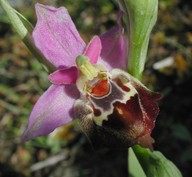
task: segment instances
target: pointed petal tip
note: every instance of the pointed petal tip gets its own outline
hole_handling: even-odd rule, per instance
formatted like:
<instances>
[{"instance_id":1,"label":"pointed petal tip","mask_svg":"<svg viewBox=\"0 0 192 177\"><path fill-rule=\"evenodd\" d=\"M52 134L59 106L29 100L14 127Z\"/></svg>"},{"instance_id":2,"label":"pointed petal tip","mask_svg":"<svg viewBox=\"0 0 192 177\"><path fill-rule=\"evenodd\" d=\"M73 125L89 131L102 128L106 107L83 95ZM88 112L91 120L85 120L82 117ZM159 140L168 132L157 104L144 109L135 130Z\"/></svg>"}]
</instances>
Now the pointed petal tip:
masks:
<instances>
[{"instance_id":1,"label":"pointed petal tip","mask_svg":"<svg viewBox=\"0 0 192 177\"><path fill-rule=\"evenodd\" d=\"M55 128L50 129L44 132L41 131L41 129L36 131L33 130L33 127L27 127L27 129L26 129L21 137L21 142L24 143L27 141L31 140L38 137L45 136L46 136L55 130L57 127Z\"/></svg>"},{"instance_id":2,"label":"pointed petal tip","mask_svg":"<svg viewBox=\"0 0 192 177\"><path fill-rule=\"evenodd\" d=\"M89 57L90 60L92 64L96 64L100 55L102 47L101 41L99 37L99 35L98 37L97 35L93 37L87 46L84 53L85 56Z\"/></svg>"},{"instance_id":3,"label":"pointed petal tip","mask_svg":"<svg viewBox=\"0 0 192 177\"><path fill-rule=\"evenodd\" d=\"M26 143L24 142L29 141L35 138L42 137L42 136L46 136L53 132L54 130L63 125L66 125L72 121L72 118L70 121L65 123L66 124L62 124L58 126L59 125L54 126L54 124L52 128L48 128L47 130L42 130L45 128L43 127L38 128L35 132L33 129L33 127L30 127L28 126L21 137L21 143Z\"/></svg>"},{"instance_id":4,"label":"pointed petal tip","mask_svg":"<svg viewBox=\"0 0 192 177\"><path fill-rule=\"evenodd\" d=\"M138 144L142 146L142 147L149 148L152 152L153 150L153 144L155 141L151 136L150 134L147 134L143 136L138 138L137 143Z\"/></svg>"},{"instance_id":5,"label":"pointed petal tip","mask_svg":"<svg viewBox=\"0 0 192 177\"><path fill-rule=\"evenodd\" d=\"M164 96L164 94L157 92L153 92L155 96L155 98L157 101L162 99Z\"/></svg>"},{"instance_id":6,"label":"pointed petal tip","mask_svg":"<svg viewBox=\"0 0 192 177\"><path fill-rule=\"evenodd\" d=\"M98 35L94 35L91 41L95 41L100 42L100 37Z\"/></svg>"},{"instance_id":7,"label":"pointed petal tip","mask_svg":"<svg viewBox=\"0 0 192 177\"><path fill-rule=\"evenodd\" d=\"M37 8L43 5L44 4L40 4L38 1L35 5L35 8Z\"/></svg>"},{"instance_id":8,"label":"pointed petal tip","mask_svg":"<svg viewBox=\"0 0 192 177\"><path fill-rule=\"evenodd\" d=\"M37 3L36 2L35 7L37 13L42 9L49 7L49 6L39 3Z\"/></svg>"},{"instance_id":9,"label":"pointed petal tip","mask_svg":"<svg viewBox=\"0 0 192 177\"><path fill-rule=\"evenodd\" d=\"M56 129L56 128L61 126L67 124L72 121L73 113L72 113L74 101L79 97L79 95L75 86L73 85L68 85L60 86L52 85L39 99L35 105L33 109L29 118L29 121L28 126L24 133L22 137L22 142L24 142L37 137L47 135ZM68 88L68 92L64 91Z\"/></svg>"},{"instance_id":10,"label":"pointed petal tip","mask_svg":"<svg viewBox=\"0 0 192 177\"><path fill-rule=\"evenodd\" d=\"M36 137L30 137L30 135L28 133L27 128L21 137L21 142L24 143L27 141L31 140L32 139Z\"/></svg>"},{"instance_id":11,"label":"pointed petal tip","mask_svg":"<svg viewBox=\"0 0 192 177\"><path fill-rule=\"evenodd\" d=\"M37 2L35 5L35 8L38 15L39 11L40 13L42 9L43 11L43 9L49 11L49 10L54 11L63 10L64 9L67 13L67 9L63 6L58 8L56 8L52 6L42 4ZM46 12L45 10L44 13Z\"/></svg>"}]
</instances>

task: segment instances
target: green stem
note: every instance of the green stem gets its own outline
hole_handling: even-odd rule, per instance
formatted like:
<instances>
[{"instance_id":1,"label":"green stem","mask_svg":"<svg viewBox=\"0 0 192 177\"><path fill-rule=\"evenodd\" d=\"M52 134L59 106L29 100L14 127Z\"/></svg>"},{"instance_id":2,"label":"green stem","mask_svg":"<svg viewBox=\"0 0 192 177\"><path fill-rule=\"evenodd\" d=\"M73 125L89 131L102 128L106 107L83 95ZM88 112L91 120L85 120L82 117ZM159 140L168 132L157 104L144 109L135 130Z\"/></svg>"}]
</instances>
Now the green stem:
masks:
<instances>
[{"instance_id":1,"label":"green stem","mask_svg":"<svg viewBox=\"0 0 192 177\"><path fill-rule=\"evenodd\" d=\"M157 15L158 0L119 0L119 4L121 9L124 11L125 14L126 28L127 26L129 44L128 67L128 72L138 79L141 80L142 76L142 73L144 69L148 47L149 40L149 36L154 25L156 23ZM129 148L128 153L128 167L129 173L131 176L138 177L145 177L147 176L144 171L136 155L135 156L136 150L135 152L134 146L133 148Z\"/></svg>"},{"instance_id":2,"label":"green stem","mask_svg":"<svg viewBox=\"0 0 192 177\"><path fill-rule=\"evenodd\" d=\"M128 68L128 72L132 74L133 76L139 80L141 80L142 76L143 68L144 68L145 60L147 52L149 40L149 38L147 39L145 39L141 45L138 45L134 43L129 42L131 43L129 49L129 57Z\"/></svg>"},{"instance_id":3,"label":"green stem","mask_svg":"<svg viewBox=\"0 0 192 177\"><path fill-rule=\"evenodd\" d=\"M149 40L149 36L153 27L156 22L157 17L158 1L159 0L119 0L120 8L124 11L125 15L124 19L125 19L128 32L129 47L128 66L128 72L138 79L141 79L142 73L144 69L148 47Z\"/></svg>"}]
</instances>

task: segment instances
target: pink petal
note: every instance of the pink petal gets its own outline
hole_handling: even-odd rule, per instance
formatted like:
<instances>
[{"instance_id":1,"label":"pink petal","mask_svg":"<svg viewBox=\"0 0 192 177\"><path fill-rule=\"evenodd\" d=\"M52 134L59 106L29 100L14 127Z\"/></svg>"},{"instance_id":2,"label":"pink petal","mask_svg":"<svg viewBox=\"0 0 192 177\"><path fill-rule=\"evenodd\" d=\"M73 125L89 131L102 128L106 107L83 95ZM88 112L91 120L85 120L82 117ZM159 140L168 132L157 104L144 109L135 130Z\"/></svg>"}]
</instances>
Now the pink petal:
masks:
<instances>
[{"instance_id":1,"label":"pink petal","mask_svg":"<svg viewBox=\"0 0 192 177\"><path fill-rule=\"evenodd\" d=\"M68 123L72 120L73 112L72 110L74 102L79 96L79 94L74 85L56 86L52 85L39 99L35 105L33 109L29 118L28 126L24 133L22 137L23 142L24 141L40 136L46 135L50 133L56 128L60 126Z\"/></svg>"},{"instance_id":2,"label":"pink petal","mask_svg":"<svg viewBox=\"0 0 192 177\"><path fill-rule=\"evenodd\" d=\"M102 45L101 57L98 62L104 65L110 70L114 68L126 69L127 65L128 51L128 41L127 37L123 34L123 29L120 23L120 20L121 16L118 16L118 26L115 27L110 30L104 34L100 36L101 41Z\"/></svg>"},{"instance_id":3,"label":"pink petal","mask_svg":"<svg viewBox=\"0 0 192 177\"><path fill-rule=\"evenodd\" d=\"M66 68L68 69L58 70L53 73L49 75L49 78L50 82L56 85L67 84L73 84L75 83L78 76L78 72L77 68L73 66L74 67Z\"/></svg>"},{"instance_id":4,"label":"pink petal","mask_svg":"<svg viewBox=\"0 0 192 177\"><path fill-rule=\"evenodd\" d=\"M98 59L101 52L101 47L102 49L101 42L101 41L99 37L98 36L94 36L93 38L88 45L84 53L85 56L88 56L92 64L96 64Z\"/></svg>"},{"instance_id":5,"label":"pink petal","mask_svg":"<svg viewBox=\"0 0 192 177\"><path fill-rule=\"evenodd\" d=\"M57 9L57 8L52 7L44 5L37 3L36 6L37 20L38 18L37 23L33 32L33 37L35 44L37 47L52 64L57 67L61 67L63 66L68 67L74 65L75 65L75 60L78 55L82 54L86 46L84 42L80 36L66 8L62 7Z\"/></svg>"}]
</instances>

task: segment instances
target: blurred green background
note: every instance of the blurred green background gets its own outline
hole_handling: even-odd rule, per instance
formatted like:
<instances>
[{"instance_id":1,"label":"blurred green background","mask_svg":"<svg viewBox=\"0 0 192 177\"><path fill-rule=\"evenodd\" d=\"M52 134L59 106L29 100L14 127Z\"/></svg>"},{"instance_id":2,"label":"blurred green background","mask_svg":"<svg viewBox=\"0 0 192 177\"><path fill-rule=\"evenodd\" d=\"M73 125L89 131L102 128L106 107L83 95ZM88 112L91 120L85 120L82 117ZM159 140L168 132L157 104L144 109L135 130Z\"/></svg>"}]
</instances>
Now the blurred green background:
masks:
<instances>
[{"instance_id":1,"label":"blurred green background","mask_svg":"<svg viewBox=\"0 0 192 177\"><path fill-rule=\"evenodd\" d=\"M47 74L30 52L29 52L9 25L8 20L0 7L0 177L23 177L31 176L38 177L46 176L51 177L127 177L127 150L95 150L82 133L79 127L75 122L46 137L41 137L24 144L20 143L20 137L25 129L30 112L33 106L41 94L47 89L50 84L47 79ZM192 3L185 0L159 0L159 13L157 23L152 33L150 43L145 72L143 78L143 82L152 89L163 93L164 97L160 102L161 111L157 119L156 126L152 135L156 141L154 145L155 150L161 151L164 155L175 163L186 177L191 176L192 170L191 166L192 162L192 72L192 7ZM96 34L100 35L116 24L116 15L119 9L117 5L111 0L39 0L38 2L55 6L66 6L82 37L87 42ZM38 1L28 0L9 0L13 7L21 13L35 26L36 19L34 5Z\"/></svg>"}]
</instances>

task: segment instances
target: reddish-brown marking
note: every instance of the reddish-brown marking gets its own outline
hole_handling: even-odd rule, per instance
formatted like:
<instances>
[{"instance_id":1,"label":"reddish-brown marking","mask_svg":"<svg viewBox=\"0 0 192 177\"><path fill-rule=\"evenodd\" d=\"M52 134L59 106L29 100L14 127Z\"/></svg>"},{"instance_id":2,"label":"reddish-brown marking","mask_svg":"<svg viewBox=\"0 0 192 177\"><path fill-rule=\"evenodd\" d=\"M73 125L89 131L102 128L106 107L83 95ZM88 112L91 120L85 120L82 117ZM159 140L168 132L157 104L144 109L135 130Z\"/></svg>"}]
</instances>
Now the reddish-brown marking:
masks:
<instances>
[{"instance_id":1,"label":"reddish-brown marking","mask_svg":"<svg viewBox=\"0 0 192 177\"><path fill-rule=\"evenodd\" d=\"M110 87L109 82L108 84L108 80L100 80L98 83L93 86L91 94L94 96L99 97L106 96L104 95L108 94Z\"/></svg>"},{"instance_id":2,"label":"reddish-brown marking","mask_svg":"<svg viewBox=\"0 0 192 177\"><path fill-rule=\"evenodd\" d=\"M116 82L120 88L121 87L124 91L129 92L130 90L130 88L126 86L122 83L120 79L119 78Z\"/></svg>"},{"instance_id":3,"label":"reddish-brown marking","mask_svg":"<svg viewBox=\"0 0 192 177\"><path fill-rule=\"evenodd\" d=\"M101 111L98 109L94 109L94 114L97 118L97 116L101 116Z\"/></svg>"}]
</instances>

